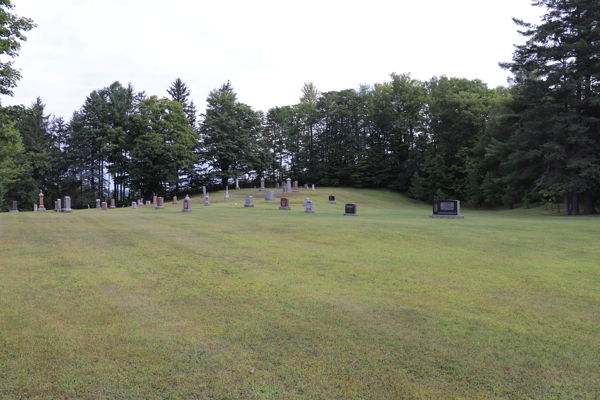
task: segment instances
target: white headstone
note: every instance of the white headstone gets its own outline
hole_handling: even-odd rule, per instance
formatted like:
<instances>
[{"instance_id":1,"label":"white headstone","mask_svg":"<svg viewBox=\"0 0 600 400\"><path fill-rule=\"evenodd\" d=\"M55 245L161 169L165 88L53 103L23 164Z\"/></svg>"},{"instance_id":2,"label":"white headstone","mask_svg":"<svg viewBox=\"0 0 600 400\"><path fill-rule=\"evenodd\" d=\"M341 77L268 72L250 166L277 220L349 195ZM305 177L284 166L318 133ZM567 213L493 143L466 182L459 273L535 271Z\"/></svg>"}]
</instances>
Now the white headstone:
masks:
<instances>
[{"instance_id":1,"label":"white headstone","mask_svg":"<svg viewBox=\"0 0 600 400\"><path fill-rule=\"evenodd\" d=\"M264 178L261 178L260 181L260 187L259 191L264 191L265 189L264 182Z\"/></svg>"},{"instance_id":2,"label":"white headstone","mask_svg":"<svg viewBox=\"0 0 600 400\"><path fill-rule=\"evenodd\" d=\"M312 184L312 191L315 191L315 186L316 185Z\"/></svg>"},{"instance_id":3,"label":"white headstone","mask_svg":"<svg viewBox=\"0 0 600 400\"><path fill-rule=\"evenodd\" d=\"M38 208L38 206L39 205L35 204L33 206L33 211L36 212L37 212Z\"/></svg>"},{"instance_id":4,"label":"white headstone","mask_svg":"<svg viewBox=\"0 0 600 400\"><path fill-rule=\"evenodd\" d=\"M254 207L254 204L252 202L252 196L245 196L245 200L244 207Z\"/></svg>"},{"instance_id":5,"label":"white headstone","mask_svg":"<svg viewBox=\"0 0 600 400\"><path fill-rule=\"evenodd\" d=\"M239 182L239 178L235 178L235 180L236 190L240 189Z\"/></svg>"},{"instance_id":6,"label":"white headstone","mask_svg":"<svg viewBox=\"0 0 600 400\"><path fill-rule=\"evenodd\" d=\"M132 202L132 210L137 210L137 202L133 201L135 202Z\"/></svg>"},{"instance_id":7,"label":"white headstone","mask_svg":"<svg viewBox=\"0 0 600 400\"><path fill-rule=\"evenodd\" d=\"M228 187L227 185L224 197L224 200L228 200L229 198Z\"/></svg>"}]
</instances>

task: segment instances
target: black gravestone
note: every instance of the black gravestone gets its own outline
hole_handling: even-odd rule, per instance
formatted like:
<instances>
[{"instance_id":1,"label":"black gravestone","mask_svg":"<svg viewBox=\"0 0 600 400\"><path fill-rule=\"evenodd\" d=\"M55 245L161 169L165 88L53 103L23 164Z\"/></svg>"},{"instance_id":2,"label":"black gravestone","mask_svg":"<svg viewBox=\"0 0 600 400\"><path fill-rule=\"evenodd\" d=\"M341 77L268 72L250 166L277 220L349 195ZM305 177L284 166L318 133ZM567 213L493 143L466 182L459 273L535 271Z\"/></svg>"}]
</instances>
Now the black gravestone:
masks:
<instances>
[{"instance_id":1,"label":"black gravestone","mask_svg":"<svg viewBox=\"0 0 600 400\"><path fill-rule=\"evenodd\" d=\"M460 200L437 200L433 202L433 214L428 217L435 218L447 218L462 219L465 217L460 214Z\"/></svg>"},{"instance_id":2,"label":"black gravestone","mask_svg":"<svg viewBox=\"0 0 600 400\"><path fill-rule=\"evenodd\" d=\"M358 216L357 211L356 213L357 209L356 204L345 204L345 211L344 216Z\"/></svg>"}]
</instances>

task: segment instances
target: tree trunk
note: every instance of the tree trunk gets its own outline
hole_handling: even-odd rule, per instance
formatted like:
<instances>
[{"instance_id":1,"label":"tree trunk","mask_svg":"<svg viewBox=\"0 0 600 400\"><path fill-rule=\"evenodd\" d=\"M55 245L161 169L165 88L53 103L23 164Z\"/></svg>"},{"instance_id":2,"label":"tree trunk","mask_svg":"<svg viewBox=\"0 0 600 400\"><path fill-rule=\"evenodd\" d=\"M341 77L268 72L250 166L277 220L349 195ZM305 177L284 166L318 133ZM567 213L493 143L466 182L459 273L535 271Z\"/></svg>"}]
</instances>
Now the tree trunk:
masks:
<instances>
[{"instance_id":1,"label":"tree trunk","mask_svg":"<svg viewBox=\"0 0 600 400\"><path fill-rule=\"evenodd\" d=\"M564 215L570 215L569 206L569 192L566 188L564 191Z\"/></svg>"},{"instance_id":2,"label":"tree trunk","mask_svg":"<svg viewBox=\"0 0 600 400\"><path fill-rule=\"evenodd\" d=\"M597 214L596 210L595 209L595 202L593 190L589 188L585 190L584 195L584 212L587 214Z\"/></svg>"},{"instance_id":3,"label":"tree trunk","mask_svg":"<svg viewBox=\"0 0 600 400\"><path fill-rule=\"evenodd\" d=\"M572 215L579 215L579 192L577 188L573 189L572 197L571 212Z\"/></svg>"}]
</instances>

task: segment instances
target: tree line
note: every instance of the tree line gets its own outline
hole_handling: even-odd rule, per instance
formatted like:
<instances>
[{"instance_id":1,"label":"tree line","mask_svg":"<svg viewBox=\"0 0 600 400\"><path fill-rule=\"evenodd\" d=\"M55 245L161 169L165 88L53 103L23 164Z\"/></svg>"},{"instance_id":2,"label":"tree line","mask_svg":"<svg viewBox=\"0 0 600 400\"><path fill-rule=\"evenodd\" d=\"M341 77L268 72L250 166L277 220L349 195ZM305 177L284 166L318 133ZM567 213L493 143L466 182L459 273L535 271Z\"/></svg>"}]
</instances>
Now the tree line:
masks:
<instances>
[{"instance_id":1,"label":"tree line","mask_svg":"<svg viewBox=\"0 0 600 400\"><path fill-rule=\"evenodd\" d=\"M454 197L473 207L511 206L536 202L551 204L562 202L564 214L593 213L600 194L600 85L600 36L597 24L600 19L600 0L537 0L533 4L547 8L541 24L535 26L515 19L528 42L516 47L512 61L500 64L514 75L507 87L490 88L480 80L440 76L422 82L406 74L392 73L387 81L350 89L321 93L313 83L304 83L297 104L274 107L264 113L238 101L230 81L208 93L205 114L198 115L189 87L177 78L166 91L169 97L150 96L117 82L91 93L68 121L49 115L39 97L30 107L3 107L4 127L18 133L12 148L8 145L0 159L0 197L6 206L11 199L33 205L40 188L51 198L70 194L76 207L111 197L123 202L139 197L196 191L204 184L223 188L236 177L280 181L286 178L323 186L383 187L401 191L420 201Z\"/></svg>"}]
</instances>

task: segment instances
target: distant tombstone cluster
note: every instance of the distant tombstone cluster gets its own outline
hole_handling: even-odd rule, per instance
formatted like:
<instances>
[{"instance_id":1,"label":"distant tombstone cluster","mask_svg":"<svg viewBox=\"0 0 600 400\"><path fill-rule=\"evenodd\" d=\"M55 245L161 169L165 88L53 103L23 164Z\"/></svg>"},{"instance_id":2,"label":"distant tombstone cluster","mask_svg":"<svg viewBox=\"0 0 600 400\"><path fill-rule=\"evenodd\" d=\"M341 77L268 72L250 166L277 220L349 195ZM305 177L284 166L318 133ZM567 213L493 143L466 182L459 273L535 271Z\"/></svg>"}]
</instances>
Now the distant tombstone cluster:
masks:
<instances>
[{"instance_id":1,"label":"distant tombstone cluster","mask_svg":"<svg viewBox=\"0 0 600 400\"><path fill-rule=\"evenodd\" d=\"M428 217L435 218L464 219L464 216L460 214L460 200L445 199L447 200L434 200L432 214ZM137 210L138 206L154 204L156 209L160 210L164 209L164 198L153 195L151 200L144 203L144 199L141 198L131 203L132 210ZM72 213L71 200L70 196L64 196L64 198L55 200L54 212ZM283 188L283 192L299 192L299 181L292 182L289 177L285 182L276 182L276 188ZM105 211L116 208L116 203L115 199L110 199L110 207L107 202L96 199L96 208ZM344 205L344 216L359 216L356 203L348 203ZM276 201L276 196L274 191L266 191L265 186L264 181L262 177L260 191L265 191L264 201ZM40 190L39 199L39 204L33 204L33 211L38 212L46 211L44 204L44 195L42 190ZM313 200L309 198L304 198L304 212L309 213L315 213ZM186 194L183 204L182 212L192 212L192 200ZM280 197L280 203L279 210L291 210L290 202L288 197ZM210 206L211 202L209 194L207 193L206 186L203 186L203 190L204 206ZM244 207L254 207L253 196L245 196L244 203ZM335 195L330 195L328 198L328 204L337 204ZM11 212L19 212L17 205L17 201L13 201ZM229 200L228 186L225 190L224 200ZM178 204L177 196L172 196L172 204ZM239 189L239 178L235 178L236 189ZM302 189L309 190L309 184L304 184ZM311 190L315 191L314 183Z\"/></svg>"}]
</instances>

